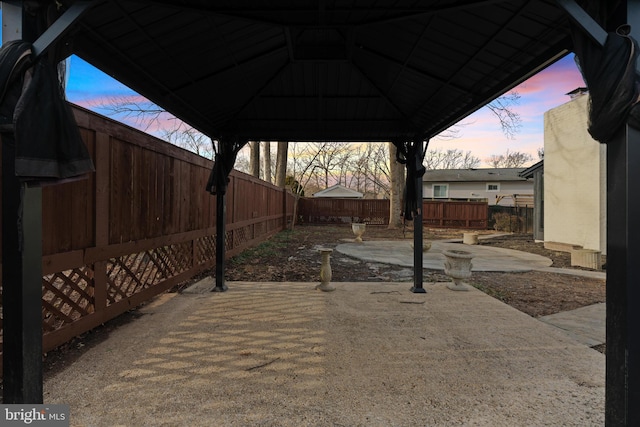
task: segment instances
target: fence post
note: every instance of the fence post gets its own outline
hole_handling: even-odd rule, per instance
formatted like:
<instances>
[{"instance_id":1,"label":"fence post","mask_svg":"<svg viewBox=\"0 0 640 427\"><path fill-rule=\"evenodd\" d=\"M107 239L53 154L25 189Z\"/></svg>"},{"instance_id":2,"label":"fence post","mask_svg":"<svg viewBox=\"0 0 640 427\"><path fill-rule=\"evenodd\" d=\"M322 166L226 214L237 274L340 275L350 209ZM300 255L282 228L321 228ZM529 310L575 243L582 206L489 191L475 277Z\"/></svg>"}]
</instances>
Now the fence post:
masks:
<instances>
[{"instance_id":1,"label":"fence post","mask_svg":"<svg viewBox=\"0 0 640 427\"><path fill-rule=\"evenodd\" d=\"M110 191L110 136L101 132L96 132L95 139L95 166L96 170L95 175L95 205L96 209L94 218L95 224L95 247L104 247L109 245ZM98 312L106 309L107 291L107 261L99 261L93 264L94 274L94 310Z\"/></svg>"},{"instance_id":2,"label":"fence post","mask_svg":"<svg viewBox=\"0 0 640 427\"><path fill-rule=\"evenodd\" d=\"M287 227L287 193L286 188L283 188L282 191L283 202L282 203L282 217L283 215L282 226L284 231Z\"/></svg>"}]
</instances>

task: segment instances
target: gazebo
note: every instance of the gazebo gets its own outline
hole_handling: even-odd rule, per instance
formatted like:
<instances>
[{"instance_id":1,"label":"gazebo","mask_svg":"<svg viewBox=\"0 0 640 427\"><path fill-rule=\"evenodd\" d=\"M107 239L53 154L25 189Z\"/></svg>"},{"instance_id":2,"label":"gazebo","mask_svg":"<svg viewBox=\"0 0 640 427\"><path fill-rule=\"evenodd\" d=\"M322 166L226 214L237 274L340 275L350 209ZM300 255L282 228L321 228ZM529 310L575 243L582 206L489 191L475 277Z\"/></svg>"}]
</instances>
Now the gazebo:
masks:
<instances>
[{"instance_id":1,"label":"gazebo","mask_svg":"<svg viewBox=\"0 0 640 427\"><path fill-rule=\"evenodd\" d=\"M407 203L404 216L420 221L422 161L428 140L571 51L577 53L593 98L593 130L608 147L607 394L606 400L607 424L631 424L640 418L640 369L639 311L638 270L632 267L640 254L639 229L633 219L640 217L637 189L640 178L640 133L624 119L634 118L636 67L633 45L640 18L640 0L458 0L345 2L333 0L226 1L116 0L2 1L3 43L19 38L31 44L35 55L54 64L73 52L215 140L215 165L206 189L217 196L217 229L224 230L226 181L238 152L249 140L393 142L407 170ZM3 142L3 211L4 403L42 402L42 384L40 318L39 189L25 184L14 172L15 149ZM422 292L422 227L415 227L414 292ZM224 292L224 236L218 232L216 289ZM24 206L21 233L15 232L19 205Z\"/></svg>"}]
</instances>

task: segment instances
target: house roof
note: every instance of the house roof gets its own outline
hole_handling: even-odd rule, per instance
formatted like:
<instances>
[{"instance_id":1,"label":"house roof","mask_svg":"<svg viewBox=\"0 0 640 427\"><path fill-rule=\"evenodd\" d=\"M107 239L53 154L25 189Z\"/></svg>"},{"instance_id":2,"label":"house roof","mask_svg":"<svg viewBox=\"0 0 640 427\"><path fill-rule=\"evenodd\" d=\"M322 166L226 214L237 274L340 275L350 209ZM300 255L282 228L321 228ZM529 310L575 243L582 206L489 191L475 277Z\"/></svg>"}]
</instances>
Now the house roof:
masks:
<instances>
[{"instance_id":1,"label":"house roof","mask_svg":"<svg viewBox=\"0 0 640 427\"><path fill-rule=\"evenodd\" d=\"M526 179L518 175L526 168L481 168L477 169L455 169L433 170L427 170L423 177L423 182L469 182L474 181L492 182L515 181L522 181Z\"/></svg>"},{"instance_id":2,"label":"house roof","mask_svg":"<svg viewBox=\"0 0 640 427\"><path fill-rule=\"evenodd\" d=\"M545 161L541 160L540 161L522 171L519 175L524 178L533 178L535 172L544 168L544 162Z\"/></svg>"},{"instance_id":3,"label":"house roof","mask_svg":"<svg viewBox=\"0 0 640 427\"><path fill-rule=\"evenodd\" d=\"M239 140L336 141L421 141L431 138L568 53L572 46L567 16L554 0L427 0L372 0L345 3L337 0L242 0L234 1L172 0L95 1L60 44L213 138L233 137ZM64 5L80 4L75 0L61 0Z\"/></svg>"},{"instance_id":4,"label":"house roof","mask_svg":"<svg viewBox=\"0 0 640 427\"><path fill-rule=\"evenodd\" d=\"M339 184L337 184L317 192L312 195L314 197L323 197L346 198L363 198L364 194L355 190L351 189Z\"/></svg>"}]
</instances>

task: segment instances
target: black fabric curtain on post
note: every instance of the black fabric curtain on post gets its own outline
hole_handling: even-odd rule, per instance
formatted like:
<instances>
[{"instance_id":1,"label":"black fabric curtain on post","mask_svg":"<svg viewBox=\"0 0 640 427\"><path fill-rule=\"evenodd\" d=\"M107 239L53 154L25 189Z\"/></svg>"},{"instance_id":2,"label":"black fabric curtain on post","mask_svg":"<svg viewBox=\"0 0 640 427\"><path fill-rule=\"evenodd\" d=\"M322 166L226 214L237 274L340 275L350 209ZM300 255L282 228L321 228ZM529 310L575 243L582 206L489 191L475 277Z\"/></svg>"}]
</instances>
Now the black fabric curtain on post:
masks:
<instances>
[{"instance_id":1,"label":"black fabric curtain on post","mask_svg":"<svg viewBox=\"0 0 640 427\"><path fill-rule=\"evenodd\" d=\"M0 129L4 144L15 146L15 173L21 180L36 183L53 183L75 178L94 171L94 165L82 140L75 118L65 99L64 92L54 66L45 58L35 58L30 43L18 40L5 42L0 49Z\"/></svg>"},{"instance_id":2,"label":"black fabric curtain on post","mask_svg":"<svg viewBox=\"0 0 640 427\"><path fill-rule=\"evenodd\" d=\"M422 147L422 141L395 141L393 142L397 149L396 156L396 160L400 163L405 165L407 173L406 177L405 186L403 193L403 215L405 220L412 220L417 213L419 208L421 208L422 200L418 200L416 181L417 178L421 178L424 174L426 169L423 165L424 156L426 152ZM418 156L420 161L415 161Z\"/></svg>"},{"instance_id":3,"label":"black fabric curtain on post","mask_svg":"<svg viewBox=\"0 0 640 427\"><path fill-rule=\"evenodd\" d=\"M602 143L609 143L622 126L627 123L635 128L640 129L640 110L638 106L640 94L640 83L636 70L636 66L638 55L638 44L629 34L631 29L627 24L617 28L615 32L609 32L604 46L600 46L589 37L586 33L576 26L572 26L572 36L579 69L589 90L590 98L588 126L588 131L594 139Z\"/></svg>"}]
</instances>

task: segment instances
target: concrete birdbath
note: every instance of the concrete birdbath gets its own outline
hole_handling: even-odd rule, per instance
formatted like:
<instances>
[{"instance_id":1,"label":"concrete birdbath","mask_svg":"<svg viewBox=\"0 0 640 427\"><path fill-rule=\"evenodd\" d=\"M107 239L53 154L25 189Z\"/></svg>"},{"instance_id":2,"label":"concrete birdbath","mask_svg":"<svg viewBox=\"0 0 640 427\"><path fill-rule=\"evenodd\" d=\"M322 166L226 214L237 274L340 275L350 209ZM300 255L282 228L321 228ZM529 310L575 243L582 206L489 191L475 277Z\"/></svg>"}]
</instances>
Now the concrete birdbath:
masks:
<instances>
[{"instance_id":1,"label":"concrete birdbath","mask_svg":"<svg viewBox=\"0 0 640 427\"><path fill-rule=\"evenodd\" d=\"M471 259L473 258L473 254L467 251L459 250L446 250L442 252L445 257L444 271L447 276L451 277L453 283L446 286L450 289L456 291L467 291L469 290L464 281L471 277L471 272L472 266Z\"/></svg>"},{"instance_id":2,"label":"concrete birdbath","mask_svg":"<svg viewBox=\"0 0 640 427\"><path fill-rule=\"evenodd\" d=\"M320 277L321 283L315 287L317 289L326 292L334 291L336 289L330 285L330 283L332 276L332 272L330 262L330 256L333 250L328 248L319 248L318 250L321 254L321 258Z\"/></svg>"},{"instance_id":3,"label":"concrete birdbath","mask_svg":"<svg viewBox=\"0 0 640 427\"><path fill-rule=\"evenodd\" d=\"M364 233L366 229L366 223L352 223L352 230L356 237L354 242L359 242L360 244L363 240L362 241L362 236Z\"/></svg>"}]
</instances>

